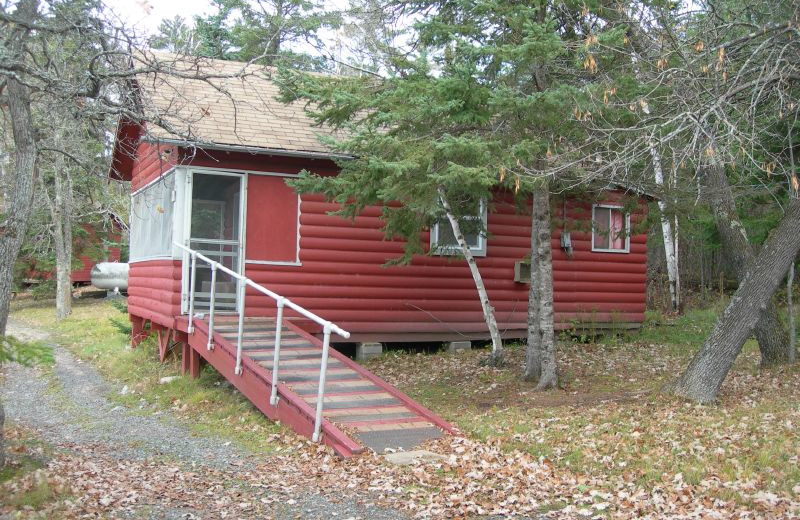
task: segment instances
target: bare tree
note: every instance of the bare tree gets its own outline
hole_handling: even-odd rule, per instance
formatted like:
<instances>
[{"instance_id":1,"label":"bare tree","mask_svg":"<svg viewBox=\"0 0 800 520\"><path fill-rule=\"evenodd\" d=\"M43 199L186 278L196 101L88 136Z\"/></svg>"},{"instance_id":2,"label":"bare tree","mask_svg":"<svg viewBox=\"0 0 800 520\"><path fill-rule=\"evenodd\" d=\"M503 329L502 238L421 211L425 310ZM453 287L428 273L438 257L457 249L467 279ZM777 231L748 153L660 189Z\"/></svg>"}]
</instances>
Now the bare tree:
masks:
<instances>
[{"instance_id":1,"label":"bare tree","mask_svg":"<svg viewBox=\"0 0 800 520\"><path fill-rule=\"evenodd\" d=\"M761 348L763 365L787 360L786 334L769 300L787 271L795 253L796 229L798 179L789 159L795 145L790 130L798 114L798 88L800 84L800 54L797 4L753 1L701 3L686 11L662 10L642 4L619 6L620 22L629 26L629 37L648 39L647 51L638 54L636 64L640 87L603 106L597 106L586 124L596 132L581 160L591 157L598 166L592 176L636 181L643 177L637 165L651 158L654 143L684 175L681 185L669 192L671 196L691 196L694 190L710 203L726 252L742 283L713 332L674 388L678 393L704 402L713 399L744 341L755 330ZM760 187L786 209L784 218L757 256L743 231L735 206L735 188L730 179L742 179L751 189Z\"/></svg>"}]
</instances>

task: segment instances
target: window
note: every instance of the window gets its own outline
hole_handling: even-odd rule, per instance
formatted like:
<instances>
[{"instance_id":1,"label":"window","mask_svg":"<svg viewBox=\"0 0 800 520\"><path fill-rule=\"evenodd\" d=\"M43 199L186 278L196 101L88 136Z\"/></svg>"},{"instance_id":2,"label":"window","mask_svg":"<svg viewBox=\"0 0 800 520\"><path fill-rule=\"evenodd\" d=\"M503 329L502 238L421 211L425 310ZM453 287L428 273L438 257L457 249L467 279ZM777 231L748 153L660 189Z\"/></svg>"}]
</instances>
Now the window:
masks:
<instances>
[{"instance_id":1,"label":"window","mask_svg":"<svg viewBox=\"0 0 800 520\"><path fill-rule=\"evenodd\" d=\"M172 257L173 223L173 192L175 184L174 174L169 174L132 195L130 214L130 261Z\"/></svg>"},{"instance_id":2,"label":"window","mask_svg":"<svg viewBox=\"0 0 800 520\"><path fill-rule=\"evenodd\" d=\"M487 209L485 201L481 200L476 213L471 215L462 216L459 225L473 256L486 256L486 241L485 230L487 219ZM433 254L444 255L457 255L462 251L456 240L450 222L444 216L431 227L430 240L430 246Z\"/></svg>"},{"instance_id":3,"label":"window","mask_svg":"<svg viewBox=\"0 0 800 520\"><path fill-rule=\"evenodd\" d=\"M625 213L622 207L606 205L594 205L593 210L592 251L628 253L630 248L630 238L629 233L630 223L630 219L629 215Z\"/></svg>"}]
</instances>

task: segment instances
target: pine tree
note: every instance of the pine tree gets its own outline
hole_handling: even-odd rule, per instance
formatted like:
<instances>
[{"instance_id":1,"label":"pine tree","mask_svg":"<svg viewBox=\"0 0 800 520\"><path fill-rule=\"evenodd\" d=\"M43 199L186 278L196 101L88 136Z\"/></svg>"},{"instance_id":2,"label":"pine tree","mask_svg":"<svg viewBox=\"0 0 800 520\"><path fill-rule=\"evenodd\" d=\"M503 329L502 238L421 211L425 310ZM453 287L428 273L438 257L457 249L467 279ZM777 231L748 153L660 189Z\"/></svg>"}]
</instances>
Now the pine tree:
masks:
<instances>
[{"instance_id":1,"label":"pine tree","mask_svg":"<svg viewBox=\"0 0 800 520\"><path fill-rule=\"evenodd\" d=\"M407 239L407 258L424 251L418 236L440 216L447 201L459 223L470 213L462 210L452 201L492 200L494 193L505 190L525 200L535 192L540 205L549 205L549 189L583 183L583 164L576 159L584 136L581 123L582 108L602 61L613 59L612 47L623 43L624 29L604 30L603 19L587 8L544 2L528 3L476 0L387 3L383 9L405 20L415 20L414 31L406 35L410 49L387 51L377 73L354 78L318 77L283 69L280 80L286 100L304 99L316 121L346 130L346 136L330 143L333 149L356 157L341 163L342 173L335 177L319 177L307 172L295 186L302 191L319 191L346 205L342 213L352 215L366 204L400 202L400 206L385 206L386 234ZM549 211L533 211L536 264L541 271L532 273L532 317L529 347L536 352L537 366L530 366L526 375L545 389L556 385ZM496 337L491 363L502 363L502 346ZM492 331L492 316L487 312L487 328Z\"/></svg>"}]
</instances>

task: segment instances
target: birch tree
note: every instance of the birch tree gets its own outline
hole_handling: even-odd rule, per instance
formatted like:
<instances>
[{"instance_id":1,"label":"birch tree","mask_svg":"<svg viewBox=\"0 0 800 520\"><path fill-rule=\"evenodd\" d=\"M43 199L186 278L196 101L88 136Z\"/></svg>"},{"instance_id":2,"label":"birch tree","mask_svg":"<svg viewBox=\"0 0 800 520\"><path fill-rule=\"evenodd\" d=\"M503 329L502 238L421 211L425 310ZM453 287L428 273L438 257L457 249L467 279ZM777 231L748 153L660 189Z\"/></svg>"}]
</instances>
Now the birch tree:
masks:
<instances>
[{"instance_id":1,"label":"birch tree","mask_svg":"<svg viewBox=\"0 0 800 520\"><path fill-rule=\"evenodd\" d=\"M796 4L754 1L699 3L693 10L641 5L620 6L626 26L633 17L638 20L634 27L649 23L647 32L658 52L646 54L640 63L645 78L640 87L604 111L629 111L619 119L595 117L586 124L607 138L596 139L594 151L600 174L637 175L637 163L649 159L654 142L659 150L669 150L674 166L682 170L686 195L698 185L700 194L710 203L727 253L740 280L739 288L715 328L673 389L679 394L702 402L713 400L747 337L754 332L759 340L764 365L787 360L786 334L770 303L774 291L784 277L796 252L796 239L789 230L796 225L798 179L789 157L797 144L790 131L796 121L800 75ZM759 252L753 250L736 211L734 179L766 191L785 209L784 218Z\"/></svg>"},{"instance_id":2,"label":"birch tree","mask_svg":"<svg viewBox=\"0 0 800 520\"><path fill-rule=\"evenodd\" d=\"M573 157L585 136L575 115L591 84L598 78L596 57L586 51L587 45L599 48L621 44L624 30L607 31L600 10L547 1L528 3L487 0L453 1L384 2L383 12L414 23L413 30L403 35L409 46L401 50L388 44L375 46L381 54L377 71L358 78L323 78L283 71L280 79L286 100L306 99L313 118L351 133L349 137L331 143L337 151L355 156L354 160L342 162L342 173L335 178L317 178L309 174L294 186L305 191L319 190L343 203L351 199L359 204L395 200L405 209L388 209L384 212L390 237L396 232L409 240L409 251L420 253L418 234L435 220L436 203L428 193L443 189L449 199L461 197L491 199L501 191L525 200L535 193L539 205L532 213L532 283L529 305L529 351L525 377L537 381L541 390L557 385L556 373L549 204L549 191L588 185L584 169L592 166ZM500 360L499 341L494 339L493 364ZM491 320L487 319L487 328L493 336Z\"/></svg>"}]
</instances>

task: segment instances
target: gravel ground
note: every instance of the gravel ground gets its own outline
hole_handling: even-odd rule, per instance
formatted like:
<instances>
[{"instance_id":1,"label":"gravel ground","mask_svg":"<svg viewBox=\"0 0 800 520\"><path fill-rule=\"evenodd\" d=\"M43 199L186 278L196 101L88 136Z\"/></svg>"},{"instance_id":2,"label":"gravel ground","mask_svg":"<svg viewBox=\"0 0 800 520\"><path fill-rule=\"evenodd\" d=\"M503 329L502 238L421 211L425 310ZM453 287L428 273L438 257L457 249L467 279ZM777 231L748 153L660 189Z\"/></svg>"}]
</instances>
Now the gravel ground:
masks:
<instances>
[{"instance_id":1,"label":"gravel ground","mask_svg":"<svg viewBox=\"0 0 800 520\"><path fill-rule=\"evenodd\" d=\"M0 391L5 406L7 419L33 429L46 441L59 449L74 450L84 453L91 452L91 446L102 446L102 451L123 459L142 460L161 458L197 470L204 466L230 472L233 479L237 470L251 468L257 463L265 463L264 457L212 438L192 436L191 432L168 414L145 414L119 405L109 400L107 394L121 390L106 382L89 364L79 361L65 349L49 341L48 334L10 318L7 333L23 340L48 342L54 350L55 366L51 369L37 369L11 365L4 368ZM370 505L368 497L335 502L314 493L300 493L296 496L283 500L275 507L274 518L330 519L385 519L406 518L402 513ZM141 509L133 518L207 518L206 512L187 509L165 508L158 504L151 504Z\"/></svg>"}]
</instances>

